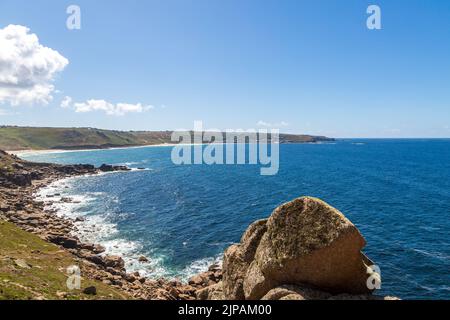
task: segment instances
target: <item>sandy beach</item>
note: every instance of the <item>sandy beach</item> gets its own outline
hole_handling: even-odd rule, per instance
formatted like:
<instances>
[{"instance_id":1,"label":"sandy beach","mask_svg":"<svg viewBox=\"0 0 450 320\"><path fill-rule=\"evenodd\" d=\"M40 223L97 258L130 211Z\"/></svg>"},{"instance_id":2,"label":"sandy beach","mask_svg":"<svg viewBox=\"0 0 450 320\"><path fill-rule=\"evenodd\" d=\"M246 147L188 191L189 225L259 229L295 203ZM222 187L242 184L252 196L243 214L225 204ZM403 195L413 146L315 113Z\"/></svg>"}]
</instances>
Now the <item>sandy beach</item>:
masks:
<instances>
[{"instance_id":1,"label":"sandy beach","mask_svg":"<svg viewBox=\"0 0 450 320\"><path fill-rule=\"evenodd\" d=\"M73 150L63 149L46 149L36 150L32 149L18 150L6 150L7 153L18 156L31 155L42 154L61 153L80 152L101 151L110 150L133 149L141 148L160 147L173 147L179 144L156 144L154 145L133 146L125 147L112 147L108 148L88 149L77 149Z\"/></svg>"}]
</instances>

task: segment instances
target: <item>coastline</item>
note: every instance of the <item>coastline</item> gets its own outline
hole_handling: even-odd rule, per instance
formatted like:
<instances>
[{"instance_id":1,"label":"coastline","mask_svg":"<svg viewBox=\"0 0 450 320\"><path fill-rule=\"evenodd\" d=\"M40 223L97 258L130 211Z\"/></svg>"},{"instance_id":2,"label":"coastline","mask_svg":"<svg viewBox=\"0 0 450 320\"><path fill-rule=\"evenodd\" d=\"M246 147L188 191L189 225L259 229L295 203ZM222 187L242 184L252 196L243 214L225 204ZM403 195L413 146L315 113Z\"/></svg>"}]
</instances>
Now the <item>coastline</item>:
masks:
<instances>
[{"instance_id":1,"label":"coastline","mask_svg":"<svg viewBox=\"0 0 450 320\"><path fill-rule=\"evenodd\" d=\"M76 149L42 149L38 150L34 149L16 150L6 150L7 153L15 155L19 157L29 155L49 154L56 153L61 153L82 152L86 152L111 150L134 149L144 148L159 147L173 147L179 144L155 144L153 145L131 146L118 147L98 148L88 149L84 148Z\"/></svg>"},{"instance_id":2,"label":"coastline","mask_svg":"<svg viewBox=\"0 0 450 320\"><path fill-rule=\"evenodd\" d=\"M103 148L96 148L88 149L84 148L76 149L43 149L35 150L37 149L14 150L6 150L5 152L19 157L29 155L49 154L56 153L62 153L85 152L91 152L112 150L116 150L139 149L144 148L163 147L186 146L206 145L204 143L198 144L194 143L190 144L172 143L174 144L164 143L166 144L157 144L134 146L111 147ZM227 144L225 143L219 143L222 144Z\"/></svg>"},{"instance_id":3,"label":"coastline","mask_svg":"<svg viewBox=\"0 0 450 320\"><path fill-rule=\"evenodd\" d=\"M367 285L368 278L381 279L371 266L375 263L362 253L365 241L358 229L340 212L321 200L313 197L301 197L280 206L274 210L269 218L256 221L248 227L238 244L233 244L224 251L223 266L215 264L210 266L207 271L195 275L186 282L162 278L150 279L137 272L128 273L122 256L108 254L101 244L82 241L76 234L76 219L60 216L53 210L46 210L47 202L42 199L36 199L36 193L61 179L131 170L124 166L103 165L97 168L91 165L64 165L28 162L0 150L0 219L14 224L23 230L59 247L63 251L77 259L83 278L95 280L120 291L133 299L156 300L319 300L396 300L396 297L372 295L374 289ZM60 194L59 202L71 202ZM267 273L260 270L260 266L267 268ZM316 268L322 268L322 272L317 275ZM32 268L22 261L15 262ZM148 257L141 256L142 261L148 261ZM341 237L350 232L352 237ZM97 291L89 287L91 294ZM333 269L336 264L340 265L339 269ZM67 293L60 298L67 298ZM291 221L286 223L286 217Z\"/></svg>"},{"instance_id":4,"label":"coastline","mask_svg":"<svg viewBox=\"0 0 450 320\"><path fill-rule=\"evenodd\" d=\"M35 149L13 150L5 150L7 153L18 156L18 157L30 155L48 154L57 153L89 152L113 150L142 149L141 148L165 147L186 146L191 146L206 145L209 143L193 143L189 144L177 143L165 143L163 144L155 144L132 146L126 146L93 148L67 149ZM282 142L277 144L303 144L307 145L310 144L314 145L327 144L335 144L336 140L331 141L325 141L303 142L288 142L290 143ZM213 144L225 145L228 144L235 144L237 143L217 142L213 142Z\"/></svg>"},{"instance_id":5,"label":"coastline","mask_svg":"<svg viewBox=\"0 0 450 320\"><path fill-rule=\"evenodd\" d=\"M204 286L192 286L177 280L158 279L156 280L145 277L138 272L128 273L125 267L125 262L121 256L109 255L105 253L105 248L99 244L82 242L76 235L76 220L58 214L53 210L46 208L49 203L36 198L37 193L53 183L67 179L84 176L91 176L100 174L131 171L127 167L104 165L98 168L90 165L68 165L40 164L24 161L13 155L5 155L2 151L0 155L15 167L21 168L22 172L6 177L6 181L0 181L0 220L11 222L23 230L36 235L46 241L57 245L81 261L83 266L83 277L90 279L95 279L124 292L134 299L167 300L191 300L196 299L196 291ZM72 201L62 197L60 201ZM217 265L213 271L219 271ZM141 257L142 260L149 259L145 257Z\"/></svg>"},{"instance_id":6,"label":"coastline","mask_svg":"<svg viewBox=\"0 0 450 320\"><path fill-rule=\"evenodd\" d=\"M129 273L139 272L141 276L153 279L164 278L170 280L179 280L186 283L191 277L208 270L209 266L216 264L221 265L222 255L194 260L183 269L176 273L167 268L158 256L148 256L142 251L143 243L138 240L133 240L117 235L119 232L117 223L108 219L107 214L97 213L91 213L90 208L97 203L108 201L117 202L102 192L73 192L73 184L84 178L92 179L96 176L100 176L121 173L119 172L110 172L68 177L55 180L40 188L33 195L35 201L44 203L44 210L51 212L60 217L67 218L73 221L73 226L70 236L75 236L82 242L99 244L105 248L104 254L121 256L125 263L125 270ZM145 171L149 169L132 169L129 173Z\"/></svg>"}]
</instances>

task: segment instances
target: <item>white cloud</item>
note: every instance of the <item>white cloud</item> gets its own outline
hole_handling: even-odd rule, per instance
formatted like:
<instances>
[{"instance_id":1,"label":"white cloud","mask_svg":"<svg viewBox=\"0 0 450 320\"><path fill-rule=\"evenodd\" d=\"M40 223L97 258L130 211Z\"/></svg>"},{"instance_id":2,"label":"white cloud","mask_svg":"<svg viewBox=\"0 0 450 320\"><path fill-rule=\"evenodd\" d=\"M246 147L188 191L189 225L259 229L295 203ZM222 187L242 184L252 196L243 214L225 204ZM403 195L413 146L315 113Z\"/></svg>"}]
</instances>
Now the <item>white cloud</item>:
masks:
<instances>
[{"instance_id":1,"label":"white cloud","mask_svg":"<svg viewBox=\"0 0 450 320\"><path fill-rule=\"evenodd\" d=\"M68 96L67 96L65 97L64 97L60 105L63 108L69 108L71 106L72 102L72 98Z\"/></svg>"},{"instance_id":2,"label":"white cloud","mask_svg":"<svg viewBox=\"0 0 450 320\"><path fill-rule=\"evenodd\" d=\"M284 121L273 123L271 123L260 120L260 121L257 122L257 126L259 127L276 128L286 127L290 125L288 123Z\"/></svg>"},{"instance_id":3,"label":"white cloud","mask_svg":"<svg viewBox=\"0 0 450 320\"><path fill-rule=\"evenodd\" d=\"M8 103L14 106L22 104L47 104L53 99L52 94L55 89L52 83L56 75L60 72L68 65L69 61L56 51L40 44L37 36L31 33L27 27L18 25L10 25L0 30L0 103Z\"/></svg>"},{"instance_id":4,"label":"white cloud","mask_svg":"<svg viewBox=\"0 0 450 320\"><path fill-rule=\"evenodd\" d=\"M147 111L154 108L150 105L144 105L140 103L135 104L125 103L118 103L116 104L108 102L104 100L91 99L84 102L73 102L71 97L66 96L61 103L61 107L66 108L72 108L78 113L84 113L96 111L101 111L106 113L107 115L122 116L128 113L139 113Z\"/></svg>"}]
</instances>

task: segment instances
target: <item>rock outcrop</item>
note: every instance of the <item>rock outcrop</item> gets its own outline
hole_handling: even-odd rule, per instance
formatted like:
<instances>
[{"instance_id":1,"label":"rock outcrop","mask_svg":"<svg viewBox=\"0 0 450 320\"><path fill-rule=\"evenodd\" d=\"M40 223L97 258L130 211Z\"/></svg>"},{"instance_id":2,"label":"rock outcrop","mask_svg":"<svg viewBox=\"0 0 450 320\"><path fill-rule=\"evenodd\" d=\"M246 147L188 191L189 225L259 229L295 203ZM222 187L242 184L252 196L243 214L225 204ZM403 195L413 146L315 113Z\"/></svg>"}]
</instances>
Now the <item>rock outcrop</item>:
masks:
<instances>
[{"instance_id":1,"label":"rock outcrop","mask_svg":"<svg viewBox=\"0 0 450 320\"><path fill-rule=\"evenodd\" d=\"M130 169L128 167L124 166L116 166L104 164L102 164L99 168L100 171L103 172L123 171L130 171Z\"/></svg>"},{"instance_id":2,"label":"rock outcrop","mask_svg":"<svg viewBox=\"0 0 450 320\"><path fill-rule=\"evenodd\" d=\"M250 225L242 237L240 244L232 245L224 252L223 272L223 290L224 294L228 299L237 300L241 300L245 299L244 288L244 280L250 265L253 262L256 251L263 236L267 230L267 219L257 221Z\"/></svg>"},{"instance_id":3,"label":"rock outcrop","mask_svg":"<svg viewBox=\"0 0 450 320\"><path fill-rule=\"evenodd\" d=\"M313 299L338 299L343 296L370 299L377 298L371 295L373 287L367 285L369 277L379 277L370 267L374 263L361 252L365 244L365 240L355 226L340 212L319 199L308 197L303 197L277 207L268 219L257 221L249 226L240 243L230 246L224 254L223 271L223 282L198 291L196 296L200 299L214 299L218 297L231 300L286 299L306 300Z\"/></svg>"}]
</instances>

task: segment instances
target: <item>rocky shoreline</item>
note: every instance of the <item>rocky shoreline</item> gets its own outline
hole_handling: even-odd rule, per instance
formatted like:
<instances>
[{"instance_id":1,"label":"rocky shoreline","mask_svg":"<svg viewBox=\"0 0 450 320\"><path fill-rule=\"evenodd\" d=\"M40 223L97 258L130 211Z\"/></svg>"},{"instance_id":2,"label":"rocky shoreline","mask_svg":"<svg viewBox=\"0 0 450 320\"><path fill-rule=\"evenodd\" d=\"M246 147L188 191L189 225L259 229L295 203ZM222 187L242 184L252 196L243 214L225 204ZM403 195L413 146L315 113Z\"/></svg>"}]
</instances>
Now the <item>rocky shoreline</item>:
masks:
<instances>
[{"instance_id":1,"label":"rocky shoreline","mask_svg":"<svg viewBox=\"0 0 450 320\"><path fill-rule=\"evenodd\" d=\"M0 150L0 219L14 223L18 227L60 247L77 258L83 277L96 280L123 292L132 299L159 300L271 300L350 299L363 300L384 299L389 300L398 298L375 296L368 282L382 280L372 267L374 263L361 252L366 242L355 226L340 212L319 199L303 197L278 207L269 218L253 222L243 235L240 243L231 246L225 251L223 266L213 265L206 272L193 276L186 284L176 280L160 279L156 280L143 277L137 272L127 274L123 258L106 254L102 245L82 242L76 235L75 221L58 215L53 211L45 209L50 204L34 198L38 190L57 180L77 176L131 170L124 166L101 165L98 169L91 165L65 165L34 163L23 160ZM95 288L89 287L85 293L95 295ZM62 291L59 296L63 299L69 294Z\"/></svg>"},{"instance_id":2,"label":"rocky shoreline","mask_svg":"<svg viewBox=\"0 0 450 320\"><path fill-rule=\"evenodd\" d=\"M79 259L83 277L99 280L118 289L122 290L132 298L137 299L189 300L196 299L196 291L200 288L212 284L212 280L220 280L221 274L218 266L212 266L206 274L211 280L205 283L196 279L190 281L192 285L184 284L179 281L162 279L155 280L141 277L139 273L127 273L124 267L124 262L121 257L103 254L105 250L101 245L81 242L76 236L72 236L75 221L65 217L59 217L53 211L45 210L46 204L42 201L37 201L34 196L38 190L49 185L54 181L70 177L118 171L129 171L130 169L124 166L101 165L98 169L91 165L67 165L45 164L28 162L0 150L0 153L0 219L11 222L26 231L34 234L47 241L55 244L63 248ZM61 201L70 201L70 199L61 199Z\"/></svg>"}]
</instances>

